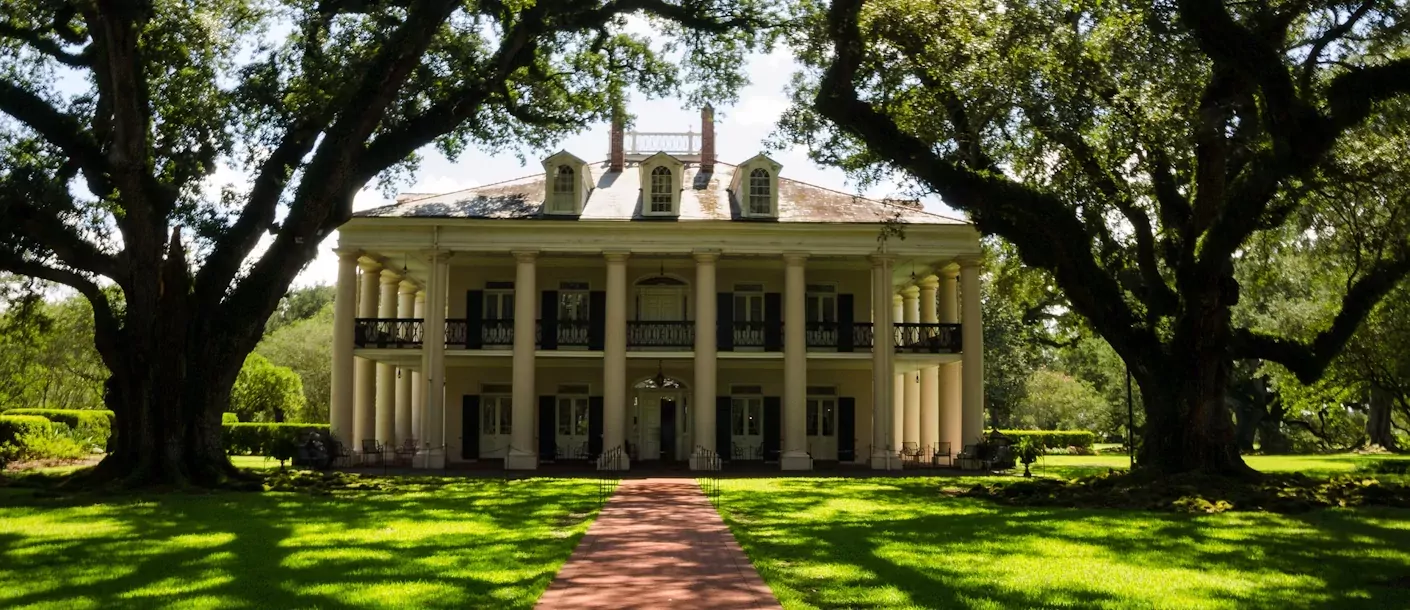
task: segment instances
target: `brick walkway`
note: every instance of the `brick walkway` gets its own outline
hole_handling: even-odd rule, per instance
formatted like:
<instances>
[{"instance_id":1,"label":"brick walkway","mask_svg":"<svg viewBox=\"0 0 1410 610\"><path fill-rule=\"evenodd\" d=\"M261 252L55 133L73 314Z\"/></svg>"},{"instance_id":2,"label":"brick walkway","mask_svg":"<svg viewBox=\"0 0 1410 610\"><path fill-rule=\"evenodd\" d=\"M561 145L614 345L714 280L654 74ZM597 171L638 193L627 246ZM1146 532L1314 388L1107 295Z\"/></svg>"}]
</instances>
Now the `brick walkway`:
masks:
<instances>
[{"instance_id":1,"label":"brick walkway","mask_svg":"<svg viewBox=\"0 0 1410 610\"><path fill-rule=\"evenodd\" d=\"M765 608L781 608L769 588L765 585L718 514L692 479L625 479L539 601L537 608L707 608L727 610Z\"/></svg>"}]
</instances>

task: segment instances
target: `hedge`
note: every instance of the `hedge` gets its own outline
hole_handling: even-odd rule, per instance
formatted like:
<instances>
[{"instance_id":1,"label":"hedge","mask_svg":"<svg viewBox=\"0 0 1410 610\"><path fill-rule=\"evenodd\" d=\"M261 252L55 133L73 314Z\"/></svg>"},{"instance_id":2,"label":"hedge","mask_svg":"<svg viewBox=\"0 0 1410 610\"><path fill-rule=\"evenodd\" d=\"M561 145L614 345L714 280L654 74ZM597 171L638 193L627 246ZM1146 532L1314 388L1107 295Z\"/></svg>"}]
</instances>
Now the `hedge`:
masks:
<instances>
[{"instance_id":1,"label":"hedge","mask_svg":"<svg viewBox=\"0 0 1410 610\"><path fill-rule=\"evenodd\" d=\"M292 455L292 451L306 440L309 432L318 431L325 435L329 433L329 424L281 423L229 423L223 425L223 442L226 453L248 455L263 455L277 458L282 454Z\"/></svg>"},{"instance_id":2,"label":"hedge","mask_svg":"<svg viewBox=\"0 0 1410 610\"><path fill-rule=\"evenodd\" d=\"M239 423L239 419L236 413L228 412L223 412L222 415L222 424L228 424Z\"/></svg>"},{"instance_id":3,"label":"hedge","mask_svg":"<svg viewBox=\"0 0 1410 610\"><path fill-rule=\"evenodd\" d=\"M105 443L111 433L114 414L109 410L51 409L47 408L20 408L10 410L5 413L12 415L25 415L42 417L52 422L64 424L71 430L100 444Z\"/></svg>"},{"instance_id":4,"label":"hedge","mask_svg":"<svg viewBox=\"0 0 1410 610\"><path fill-rule=\"evenodd\" d=\"M1048 449L1074 447L1091 448L1095 440L1095 434L1089 431L1079 430L1059 430L1055 431L1045 430L1000 430L1002 434L1010 438L1015 444L1025 437L1032 437L1041 441L1044 448Z\"/></svg>"},{"instance_id":5,"label":"hedge","mask_svg":"<svg viewBox=\"0 0 1410 610\"><path fill-rule=\"evenodd\" d=\"M7 411L6 414L0 415L0 444L7 443L15 443L18 436L26 434L41 433L46 433L53 429L51 421L43 417L35 415L12 415L13 411Z\"/></svg>"}]
</instances>

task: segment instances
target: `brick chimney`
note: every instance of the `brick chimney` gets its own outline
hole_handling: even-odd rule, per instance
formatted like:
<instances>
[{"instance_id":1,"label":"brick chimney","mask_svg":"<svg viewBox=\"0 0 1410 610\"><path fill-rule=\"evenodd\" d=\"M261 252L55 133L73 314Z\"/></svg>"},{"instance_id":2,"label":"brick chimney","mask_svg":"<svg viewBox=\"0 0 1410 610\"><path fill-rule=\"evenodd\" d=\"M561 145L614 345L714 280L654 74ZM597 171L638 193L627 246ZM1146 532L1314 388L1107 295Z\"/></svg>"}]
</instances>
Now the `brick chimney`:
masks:
<instances>
[{"instance_id":1,"label":"brick chimney","mask_svg":"<svg viewBox=\"0 0 1410 610\"><path fill-rule=\"evenodd\" d=\"M713 113L713 108L707 104L701 110L701 128L700 173L712 173L715 165L715 139Z\"/></svg>"},{"instance_id":2,"label":"brick chimney","mask_svg":"<svg viewBox=\"0 0 1410 610\"><path fill-rule=\"evenodd\" d=\"M615 172L619 172L623 171L625 158L624 145L624 123L623 118L620 112L614 111L610 130L609 157L609 171Z\"/></svg>"}]
</instances>

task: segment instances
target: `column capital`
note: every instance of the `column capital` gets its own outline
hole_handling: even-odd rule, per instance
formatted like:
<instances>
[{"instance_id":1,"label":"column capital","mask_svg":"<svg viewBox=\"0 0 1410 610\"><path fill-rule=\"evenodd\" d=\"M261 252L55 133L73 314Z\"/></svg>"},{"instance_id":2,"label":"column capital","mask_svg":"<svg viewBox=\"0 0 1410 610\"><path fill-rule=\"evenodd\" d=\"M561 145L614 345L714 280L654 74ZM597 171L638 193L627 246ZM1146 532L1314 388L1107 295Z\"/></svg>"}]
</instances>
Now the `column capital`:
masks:
<instances>
[{"instance_id":1,"label":"column capital","mask_svg":"<svg viewBox=\"0 0 1410 610\"><path fill-rule=\"evenodd\" d=\"M442 249L433 249L429 250L425 250L420 252L429 263L434 264L438 262L448 261L453 256L454 252Z\"/></svg>"},{"instance_id":2,"label":"column capital","mask_svg":"<svg viewBox=\"0 0 1410 610\"><path fill-rule=\"evenodd\" d=\"M938 289L939 285L939 278L935 275L928 275L921 279L917 284L921 290L928 290L933 291Z\"/></svg>"},{"instance_id":3,"label":"column capital","mask_svg":"<svg viewBox=\"0 0 1410 610\"><path fill-rule=\"evenodd\" d=\"M901 294L895 293L892 300L894 305L901 305L903 302L903 298Z\"/></svg>"},{"instance_id":4,"label":"column capital","mask_svg":"<svg viewBox=\"0 0 1410 610\"><path fill-rule=\"evenodd\" d=\"M400 287L399 292L402 294L415 294L418 292L419 288L418 284L412 280L408 279L405 279L400 282Z\"/></svg>"},{"instance_id":5,"label":"column capital","mask_svg":"<svg viewBox=\"0 0 1410 610\"><path fill-rule=\"evenodd\" d=\"M517 263L531 263L535 261L539 254L539 251L535 250L516 250L511 252Z\"/></svg>"},{"instance_id":6,"label":"column capital","mask_svg":"<svg viewBox=\"0 0 1410 610\"><path fill-rule=\"evenodd\" d=\"M333 250L340 260L356 262L363 254L362 250L355 248L336 248Z\"/></svg>"},{"instance_id":7,"label":"column capital","mask_svg":"<svg viewBox=\"0 0 1410 610\"><path fill-rule=\"evenodd\" d=\"M786 252L782 255L784 260L787 265L803 265L806 261L808 257L808 253L798 252Z\"/></svg>"},{"instance_id":8,"label":"column capital","mask_svg":"<svg viewBox=\"0 0 1410 610\"><path fill-rule=\"evenodd\" d=\"M913 300L918 299L920 290L919 286L911 285L903 288L900 292L901 296L906 300Z\"/></svg>"},{"instance_id":9,"label":"column capital","mask_svg":"<svg viewBox=\"0 0 1410 610\"><path fill-rule=\"evenodd\" d=\"M378 274L383 268L380 262L363 258L358 259L358 265L365 274Z\"/></svg>"},{"instance_id":10,"label":"column capital","mask_svg":"<svg viewBox=\"0 0 1410 610\"><path fill-rule=\"evenodd\" d=\"M383 269L380 275L382 284L399 284L402 279L399 273L390 269Z\"/></svg>"},{"instance_id":11,"label":"column capital","mask_svg":"<svg viewBox=\"0 0 1410 610\"><path fill-rule=\"evenodd\" d=\"M426 299L426 294L424 289L418 289L415 295L415 301L418 303L424 303Z\"/></svg>"},{"instance_id":12,"label":"column capital","mask_svg":"<svg viewBox=\"0 0 1410 610\"><path fill-rule=\"evenodd\" d=\"M974 256L957 257L956 262L961 269L968 269L979 268L983 266L983 262L982 257Z\"/></svg>"},{"instance_id":13,"label":"column capital","mask_svg":"<svg viewBox=\"0 0 1410 610\"><path fill-rule=\"evenodd\" d=\"M610 263L621 263L627 261L630 255L630 251L620 250L609 250L602 253L605 259Z\"/></svg>"},{"instance_id":14,"label":"column capital","mask_svg":"<svg viewBox=\"0 0 1410 610\"><path fill-rule=\"evenodd\" d=\"M692 252L693 259L698 263L713 263L719 260L721 253L715 250L696 250Z\"/></svg>"}]
</instances>

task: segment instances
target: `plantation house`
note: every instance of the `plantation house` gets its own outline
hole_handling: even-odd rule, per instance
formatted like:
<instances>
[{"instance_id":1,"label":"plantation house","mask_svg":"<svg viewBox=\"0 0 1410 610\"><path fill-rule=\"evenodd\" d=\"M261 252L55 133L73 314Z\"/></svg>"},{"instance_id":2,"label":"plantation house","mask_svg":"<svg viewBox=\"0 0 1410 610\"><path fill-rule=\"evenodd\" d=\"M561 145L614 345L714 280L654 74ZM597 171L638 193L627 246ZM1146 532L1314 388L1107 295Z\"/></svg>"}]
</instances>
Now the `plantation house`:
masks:
<instances>
[{"instance_id":1,"label":"plantation house","mask_svg":"<svg viewBox=\"0 0 1410 610\"><path fill-rule=\"evenodd\" d=\"M786 470L808 470L819 460L899 468L898 449L929 454L947 443L956 450L982 432L982 378L978 232L970 224L923 211L916 202L876 201L789 180L780 164L762 154L733 165L716 161L712 109L705 108L700 133L632 133L614 125L606 162L587 162L565 150L543 158L543 173L443 195L402 194L395 204L359 213L340 229L331 416L333 434L358 451L369 438L388 446L416 443L418 466L503 459L507 469L533 469L544 461L598 460L598 467L625 468L638 461L689 461L693 469L714 467L708 456L779 463Z\"/></svg>"}]
</instances>

